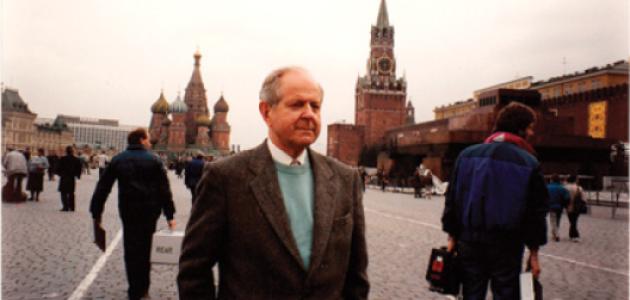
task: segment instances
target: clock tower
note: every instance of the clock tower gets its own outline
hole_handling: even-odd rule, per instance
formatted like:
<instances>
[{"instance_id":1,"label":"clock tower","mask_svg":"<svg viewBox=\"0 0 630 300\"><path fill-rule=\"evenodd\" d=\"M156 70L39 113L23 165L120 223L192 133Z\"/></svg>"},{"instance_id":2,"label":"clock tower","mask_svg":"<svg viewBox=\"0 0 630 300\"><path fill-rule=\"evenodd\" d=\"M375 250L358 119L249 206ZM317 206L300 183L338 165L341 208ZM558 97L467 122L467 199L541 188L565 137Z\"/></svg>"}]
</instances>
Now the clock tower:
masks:
<instances>
[{"instance_id":1,"label":"clock tower","mask_svg":"<svg viewBox=\"0 0 630 300\"><path fill-rule=\"evenodd\" d=\"M357 79L355 91L355 124L365 128L364 142L369 146L385 143L384 137L387 130L404 125L407 117L406 96L406 81L404 77L396 78L396 60L394 54L394 27L390 25L388 15L386 1L381 0L376 25L371 26L370 53L366 66L366 74Z\"/></svg>"}]
</instances>

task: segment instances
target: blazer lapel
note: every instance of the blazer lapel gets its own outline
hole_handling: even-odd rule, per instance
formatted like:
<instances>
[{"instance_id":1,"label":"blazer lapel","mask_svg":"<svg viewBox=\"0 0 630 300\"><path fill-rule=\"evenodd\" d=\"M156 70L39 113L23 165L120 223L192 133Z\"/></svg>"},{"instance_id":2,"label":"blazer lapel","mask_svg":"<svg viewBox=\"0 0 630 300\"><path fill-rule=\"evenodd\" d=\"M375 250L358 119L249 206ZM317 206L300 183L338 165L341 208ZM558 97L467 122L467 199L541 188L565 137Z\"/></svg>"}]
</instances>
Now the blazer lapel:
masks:
<instances>
[{"instance_id":1,"label":"blazer lapel","mask_svg":"<svg viewBox=\"0 0 630 300\"><path fill-rule=\"evenodd\" d=\"M315 195L314 199L315 203L313 237L313 241L311 257L311 263L309 269L309 276L317 267L321 262L325 250L330 237L331 229L334 216L335 206L335 201L334 196L338 186L333 184L332 178L334 174L323 156L309 149L309 155L314 177Z\"/></svg>"},{"instance_id":2,"label":"blazer lapel","mask_svg":"<svg viewBox=\"0 0 630 300\"><path fill-rule=\"evenodd\" d=\"M279 184L275 166L270 153L265 142L256 148L249 164L250 168L256 175L250 184L253 193L263 213L279 238L292 256L300 265L304 267L303 263L290 227Z\"/></svg>"}]
</instances>

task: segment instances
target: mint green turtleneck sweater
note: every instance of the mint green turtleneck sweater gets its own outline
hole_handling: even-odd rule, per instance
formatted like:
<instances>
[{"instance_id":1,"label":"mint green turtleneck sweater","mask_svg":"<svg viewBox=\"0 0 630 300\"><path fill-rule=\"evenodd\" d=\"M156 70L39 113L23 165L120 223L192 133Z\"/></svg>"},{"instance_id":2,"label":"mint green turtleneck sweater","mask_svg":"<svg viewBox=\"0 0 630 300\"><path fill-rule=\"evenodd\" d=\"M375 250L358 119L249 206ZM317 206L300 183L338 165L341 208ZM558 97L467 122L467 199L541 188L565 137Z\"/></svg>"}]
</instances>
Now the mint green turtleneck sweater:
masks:
<instances>
[{"instance_id":1,"label":"mint green turtleneck sweater","mask_svg":"<svg viewBox=\"0 0 630 300\"><path fill-rule=\"evenodd\" d=\"M310 262L313 233L314 184L313 175L309 160L307 158L301 166L289 166L275 162L279 183L283 198L284 205L290 222L291 229L304 265L308 269Z\"/></svg>"}]
</instances>

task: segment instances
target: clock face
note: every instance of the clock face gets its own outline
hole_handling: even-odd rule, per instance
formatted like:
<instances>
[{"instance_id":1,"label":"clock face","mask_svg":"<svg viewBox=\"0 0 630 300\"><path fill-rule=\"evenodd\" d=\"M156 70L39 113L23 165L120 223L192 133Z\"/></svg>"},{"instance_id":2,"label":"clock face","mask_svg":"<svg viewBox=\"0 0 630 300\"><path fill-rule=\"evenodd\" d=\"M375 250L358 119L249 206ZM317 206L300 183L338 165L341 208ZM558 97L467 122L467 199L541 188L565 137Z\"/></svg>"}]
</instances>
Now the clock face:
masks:
<instances>
[{"instance_id":1,"label":"clock face","mask_svg":"<svg viewBox=\"0 0 630 300\"><path fill-rule=\"evenodd\" d=\"M392 64L390 59L385 57L379 59L378 64L379 70L382 72L388 72L391 70Z\"/></svg>"}]
</instances>

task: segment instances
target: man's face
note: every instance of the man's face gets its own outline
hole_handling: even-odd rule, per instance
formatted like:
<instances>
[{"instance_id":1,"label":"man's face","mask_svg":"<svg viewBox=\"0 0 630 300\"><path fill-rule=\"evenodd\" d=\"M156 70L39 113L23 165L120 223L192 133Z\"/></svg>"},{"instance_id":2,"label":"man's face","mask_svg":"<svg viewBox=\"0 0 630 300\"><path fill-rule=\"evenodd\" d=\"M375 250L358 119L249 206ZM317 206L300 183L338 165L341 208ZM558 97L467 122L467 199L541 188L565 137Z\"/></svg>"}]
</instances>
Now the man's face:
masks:
<instances>
[{"instance_id":1,"label":"man's face","mask_svg":"<svg viewBox=\"0 0 630 300\"><path fill-rule=\"evenodd\" d=\"M529 139L533 138L535 131L534 133L534 129L535 123L532 123L526 128L525 133L525 139L527 140L531 140Z\"/></svg>"},{"instance_id":2,"label":"man's face","mask_svg":"<svg viewBox=\"0 0 630 300\"><path fill-rule=\"evenodd\" d=\"M280 148L291 155L298 154L317 139L320 131L320 108L322 103L320 87L308 73L299 70L286 73L280 80L280 90L281 100L271 108L267 102L261 102L259 108L262 115L269 128L270 136L273 142Z\"/></svg>"},{"instance_id":3,"label":"man's face","mask_svg":"<svg viewBox=\"0 0 630 300\"><path fill-rule=\"evenodd\" d=\"M140 142L144 147L146 149L151 149L150 136L147 132L147 137L140 140Z\"/></svg>"}]
</instances>

